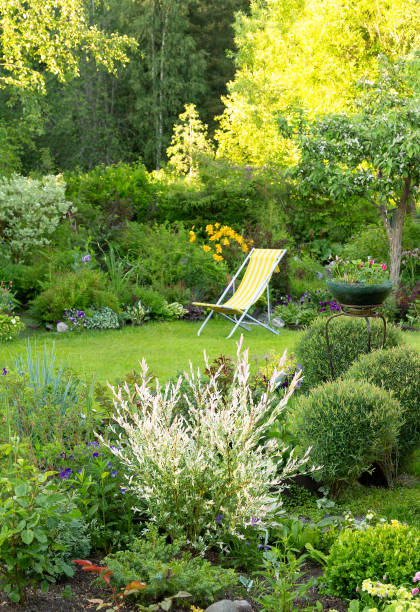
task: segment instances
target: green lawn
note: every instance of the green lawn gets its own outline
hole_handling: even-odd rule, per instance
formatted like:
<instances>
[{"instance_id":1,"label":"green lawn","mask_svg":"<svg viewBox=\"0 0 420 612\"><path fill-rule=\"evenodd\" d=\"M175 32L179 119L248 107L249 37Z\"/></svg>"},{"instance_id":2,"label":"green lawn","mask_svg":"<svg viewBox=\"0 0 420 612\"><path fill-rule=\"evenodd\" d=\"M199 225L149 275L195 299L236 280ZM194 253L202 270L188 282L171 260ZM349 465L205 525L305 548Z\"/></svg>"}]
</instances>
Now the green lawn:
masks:
<instances>
[{"instance_id":1,"label":"green lawn","mask_svg":"<svg viewBox=\"0 0 420 612\"><path fill-rule=\"evenodd\" d=\"M151 371L164 381L187 368L190 359L194 366L202 367L204 349L211 359L223 353L232 357L236 352L236 346L240 336L239 331L230 339L225 339L231 328L230 322L222 320L211 320L198 338L196 334L200 323L180 321L170 322L149 323L142 327L128 327L118 330L58 334L44 332L33 335L30 339L32 343L36 342L38 352L43 352L44 344L50 349L54 345L58 362L66 364L89 378L94 372L99 382L114 382L122 377L128 372L138 367L138 363L144 356ZM272 350L281 353L286 349L292 352L301 332L282 329L277 337L260 327L255 327L249 332L244 332L244 347L250 350L250 358L257 357L261 358ZM26 339L20 339L0 346L0 368L13 363L14 356L25 351ZM420 350L420 332L405 332L406 342Z\"/></svg>"},{"instance_id":2,"label":"green lawn","mask_svg":"<svg viewBox=\"0 0 420 612\"><path fill-rule=\"evenodd\" d=\"M38 333L30 338L31 344L36 340L38 352L43 352L44 344L50 349L54 344L58 363L62 362L89 377L94 372L99 382L112 382L123 377L126 373L138 367L138 363L144 356L151 371L164 380L184 370L191 359L194 366L202 366L204 349L211 359L218 356L222 353L232 357L236 352L236 346L240 336L239 331L230 339L225 339L231 328L230 322L222 320L211 320L203 331L201 337L196 336L200 323L182 321L149 323L142 327L126 327L120 330L96 331L77 333ZM260 358L273 350L281 354L285 349L292 351L301 332L281 329L277 337L260 327L255 327L249 332L244 332L244 347L249 349L251 358L255 356ZM20 339L0 346L0 367L13 363L14 356L25 351L27 339Z\"/></svg>"}]
</instances>

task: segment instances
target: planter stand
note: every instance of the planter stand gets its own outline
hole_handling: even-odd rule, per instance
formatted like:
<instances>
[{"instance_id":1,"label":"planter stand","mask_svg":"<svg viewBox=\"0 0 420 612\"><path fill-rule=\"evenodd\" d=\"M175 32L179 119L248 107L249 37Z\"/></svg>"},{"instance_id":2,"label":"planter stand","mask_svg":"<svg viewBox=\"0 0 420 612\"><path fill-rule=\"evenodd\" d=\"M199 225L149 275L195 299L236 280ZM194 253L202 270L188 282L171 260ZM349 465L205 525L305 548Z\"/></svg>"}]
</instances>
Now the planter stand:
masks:
<instances>
[{"instance_id":1,"label":"planter stand","mask_svg":"<svg viewBox=\"0 0 420 612\"><path fill-rule=\"evenodd\" d=\"M381 306L379 305L350 305L340 304L342 308L342 311L329 317L326 323L325 333L331 373L332 378L334 378L334 369L331 349L328 330L329 324L333 319L342 316L346 316L360 318L364 318L366 322L368 331L368 353L371 349L371 327L369 319L372 318L381 318L384 326L382 338L382 348L384 348L386 339L386 321L383 315L376 310Z\"/></svg>"}]
</instances>

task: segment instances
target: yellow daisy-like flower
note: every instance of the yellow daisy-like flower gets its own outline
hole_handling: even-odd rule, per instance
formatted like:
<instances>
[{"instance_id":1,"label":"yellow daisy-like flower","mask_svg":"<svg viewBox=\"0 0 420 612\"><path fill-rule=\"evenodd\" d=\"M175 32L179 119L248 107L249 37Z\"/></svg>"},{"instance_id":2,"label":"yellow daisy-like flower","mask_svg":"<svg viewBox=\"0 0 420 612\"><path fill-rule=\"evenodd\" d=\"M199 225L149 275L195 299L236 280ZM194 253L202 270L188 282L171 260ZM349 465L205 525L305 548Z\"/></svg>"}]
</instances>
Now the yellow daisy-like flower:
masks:
<instances>
[{"instance_id":1,"label":"yellow daisy-like flower","mask_svg":"<svg viewBox=\"0 0 420 612\"><path fill-rule=\"evenodd\" d=\"M248 246L244 243L242 247L243 252L247 253L249 250Z\"/></svg>"},{"instance_id":2,"label":"yellow daisy-like flower","mask_svg":"<svg viewBox=\"0 0 420 612\"><path fill-rule=\"evenodd\" d=\"M191 612L203 612L203 609L197 606L191 605L190 608Z\"/></svg>"},{"instance_id":3,"label":"yellow daisy-like flower","mask_svg":"<svg viewBox=\"0 0 420 612\"><path fill-rule=\"evenodd\" d=\"M230 244L229 240L227 239L229 238L223 238L222 242L224 245L229 246Z\"/></svg>"},{"instance_id":4,"label":"yellow daisy-like flower","mask_svg":"<svg viewBox=\"0 0 420 612\"><path fill-rule=\"evenodd\" d=\"M210 225L207 225L205 229L206 229L206 231L209 235L213 234L213 225L209 224Z\"/></svg>"},{"instance_id":5,"label":"yellow daisy-like flower","mask_svg":"<svg viewBox=\"0 0 420 612\"><path fill-rule=\"evenodd\" d=\"M213 257L215 261L222 261L223 259L223 257L222 256L215 253L214 255L213 253Z\"/></svg>"},{"instance_id":6,"label":"yellow daisy-like flower","mask_svg":"<svg viewBox=\"0 0 420 612\"><path fill-rule=\"evenodd\" d=\"M191 243L195 241L196 240L196 236L194 232L192 231L190 231L189 234L189 242Z\"/></svg>"},{"instance_id":7,"label":"yellow daisy-like flower","mask_svg":"<svg viewBox=\"0 0 420 612\"><path fill-rule=\"evenodd\" d=\"M221 252L222 254L222 248L220 244L216 244L216 252L220 254Z\"/></svg>"},{"instance_id":8,"label":"yellow daisy-like flower","mask_svg":"<svg viewBox=\"0 0 420 612\"><path fill-rule=\"evenodd\" d=\"M219 223L215 223L215 228L219 228L221 224Z\"/></svg>"},{"instance_id":9,"label":"yellow daisy-like flower","mask_svg":"<svg viewBox=\"0 0 420 612\"><path fill-rule=\"evenodd\" d=\"M212 241L216 241L218 238L217 234L214 234L210 236L209 240Z\"/></svg>"},{"instance_id":10,"label":"yellow daisy-like flower","mask_svg":"<svg viewBox=\"0 0 420 612\"><path fill-rule=\"evenodd\" d=\"M203 247L202 247L205 252L209 252L211 249L211 247L207 245L203 245Z\"/></svg>"}]
</instances>

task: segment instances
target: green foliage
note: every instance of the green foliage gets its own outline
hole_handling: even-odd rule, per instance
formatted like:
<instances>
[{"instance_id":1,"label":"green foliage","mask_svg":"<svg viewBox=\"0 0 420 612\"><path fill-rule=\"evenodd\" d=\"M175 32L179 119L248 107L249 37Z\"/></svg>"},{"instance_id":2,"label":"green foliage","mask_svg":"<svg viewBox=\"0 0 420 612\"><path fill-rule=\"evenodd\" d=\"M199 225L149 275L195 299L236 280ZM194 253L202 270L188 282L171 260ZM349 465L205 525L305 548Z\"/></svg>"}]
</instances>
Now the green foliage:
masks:
<instances>
[{"instance_id":1,"label":"green foliage","mask_svg":"<svg viewBox=\"0 0 420 612\"><path fill-rule=\"evenodd\" d=\"M108 71L113 72L118 64L128 62L126 51L133 46L133 41L124 36L107 36L97 28L90 28L86 22L85 7L81 1L58 0L31 0L27 6L12 5L6 0L0 0L1 33L1 44L3 56L3 68L5 72L1 78L2 83L19 89L38 90L45 93L45 81L46 73L56 77L62 82L78 76L81 50L93 57L96 63L105 67Z\"/></svg>"},{"instance_id":2,"label":"green foliage","mask_svg":"<svg viewBox=\"0 0 420 612\"><path fill-rule=\"evenodd\" d=\"M6 342L12 340L18 336L19 334L25 327L19 316L0 313L0 342Z\"/></svg>"},{"instance_id":3,"label":"green foliage","mask_svg":"<svg viewBox=\"0 0 420 612\"><path fill-rule=\"evenodd\" d=\"M329 594L345 598L353 598L356 587L361 588L363 580L382 581L385 574L386 581L394 584L411 583L420 565L420 534L417 530L394 521L390 523L381 523L363 530L343 530L332 547L327 563L325 574L326 587Z\"/></svg>"},{"instance_id":4,"label":"green foliage","mask_svg":"<svg viewBox=\"0 0 420 612\"><path fill-rule=\"evenodd\" d=\"M64 311L76 308L87 310L91 307L107 306L116 312L120 310L117 297L104 273L86 268L76 272L69 272L60 274L32 301L31 312L41 320L55 323L63 317Z\"/></svg>"},{"instance_id":5,"label":"green foliage","mask_svg":"<svg viewBox=\"0 0 420 612\"><path fill-rule=\"evenodd\" d=\"M107 306L103 306L98 309L89 310L89 313L85 321L85 325L86 329L118 329L120 326L120 324L118 316L112 309Z\"/></svg>"},{"instance_id":6,"label":"green foliage","mask_svg":"<svg viewBox=\"0 0 420 612\"><path fill-rule=\"evenodd\" d=\"M338 493L345 483L351 483L376 462L381 466L388 480L392 481L395 471L393 455L402 421L401 406L387 391L365 382L356 383L352 380L327 383L312 390L308 397L300 397L293 412L292 429L302 447L312 447L310 458L313 465L322 466L315 474L316 478L332 486L333 492Z\"/></svg>"},{"instance_id":7,"label":"green foliage","mask_svg":"<svg viewBox=\"0 0 420 612\"><path fill-rule=\"evenodd\" d=\"M53 472L38 472L36 468L24 461L19 455L15 443L5 445L1 448L2 454L9 458L9 467L0 475L0 518L1 522L0 543L0 586L14 602L25 602L27 589L31 583L40 583L43 590L48 590L49 583L54 582L56 577L64 574L71 577L75 571L63 558L62 552L66 549L57 539L57 530L62 531L62 522L81 517L78 511L67 511L68 499L65 494L60 493L52 480L48 480Z\"/></svg>"},{"instance_id":8,"label":"green foliage","mask_svg":"<svg viewBox=\"0 0 420 612\"><path fill-rule=\"evenodd\" d=\"M344 317L340 317L329 324L329 336L335 376L339 376L345 373L352 363L362 354L367 352L367 329L365 320ZM297 343L296 352L298 358L303 367L305 388L310 388L331 378L329 359L325 334L325 318L319 318L306 330ZM373 320L371 324L371 347L374 349L382 346L382 340L383 326L381 321ZM402 334L398 329L388 325L386 339L385 348L396 346L402 343Z\"/></svg>"},{"instance_id":9,"label":"green foliage","mask_svg":"<svg viewBox=\"0 0 420 612\"><path fill-rule=\"evenodd\" d=\"M290 290L293 295L299 296L309 289L320 289L325 287L325 272L322 266L315 260L305 255L292 257L289 262L289 276Z\"/></svg>"},{"instance_id":10,"label":"green foliage","mask_svg":"<svg viewBox=\"0 0 420 612\"><path fill-rule=\"evenodd\" d=\"M140 161L131 165L122 163L108 166L100 165L86 173L74 172L66 175L68 197L72 198L77 205L76 219L84 225L90 228L93 233L100 232L101 241L110 236L115 237L126 221L136 219L140 221L147 220L153 200L154 191L144 166ZM96 224L100 224L100 229Z\"/></svg>"},{"instance_id":11,"label":"green foliage","mask_svg":"<svg viewBox=\"0 0 420 612\"><path fill-rule=\"evenodd\" d=\"M392 391L395 398L399 400L403 411L403 423L398 436L398 446L400 454L403 458L420 441L419 409L420 405L420 354L417 350L407 347L396 347L385 351L379 350L369 354L361 356L350 368L345 375L345 379L352 379L356 381L365 380L379 387Z\"/></svg>"},{"instance_id":12,"label":"green foliage","mask_svg":"<svg viewBox=\"0 0 420 612\"><path fill-rule=\"evenodd\" d=\"M274 117L286 109L298 124L300 104L307 109L311 115L342 111L352 106L354 95L351 79L371 78L376 74L379 55L385 54L392 58L405 55L419 45L419 19L417 1L394 0L379 10L368 0L356 0L351 3L341 0L332 3L319 0L304 2L297 0L262 2L251 0L249 10L236 14L235 41L237 46L235 78L228 84L228 96L224 98L225 108L216 137L219 142L219 155L227 157L236 163L261 166L293 157L293 150L289 140L280 137Z\"/></svg>"},{"instance_id":13,"label":"green foliage","mask_svg":"<svg viewBox=\"0 0 420 612\"><path fill-rule=\"evenodd\" d=\"M192 557L190 552L186 552L187 544L185 539L180 538L168 543L165 536L159 535L157 527L151 524L139 539L132 541L128 549L107 556L104 561L113 572L112 579L119 586L124 586L132 580L140 579L146 583L147 588L138 595L144 601L155 601L175 594L180 591L188 591L192 596L193 600L201 604L213 602L216 597L227 589L237 583L237 576L234 570L211 565L208 561L199 556Z\"/></svg>"},{"instance_id":14,"label":"green foliage","mask_svg":"<svg viewBox=\"0 0 420 612\"><path fill-rule=\"evenodd\" d=\"M58 473L56 479L62 489L72 494L74 502L81 512L87 523L88 534L94 549L107 551L121 549L129 540L135 530L134 522L140 522L142 505L127 489L127 483L123 467L118 459L104 446L95 441L76 445L72 447L64 446L59 447L60 453L52 457L45 458L54 468ZM137 509L136 517L133 510L134 505Z\"/></svg>"},{"instance_id":15,"label":"green foliage","mask_svg":"<svg viewBox=\"0 0 420 612\"><path fill-rule=\"evenodd\" d=\"M3 240L9 247L10 253L15 260L21 260L28 256L33 250L50 243L50 237L58 225L60 221L70 209L72 203L65 198L65 185L61 177L45 176L39 180L20 176L15 174L8 178L0 178L0 232Z\"/></svg>"},{"instance_id":16,"label":"green foliage","mask_svg":"<svg viewBox=\"0 0 420 612\"><path fill-rule=\"evenodd\" d=\"M16 361L14 370L8 369L7 374L0 378L0 396L6 408L6 417L13 434L25 439L29 444L33 460L36 455L39 459L43 448L52 443L60 444L65 448L81 441L91 430L95 418L92 409L92 389L72 372L63 366L56 367L54 351L49 356L45 347L42 360L35 358L31 345L27 345L26 359L22 357Z\"/></svg>"},{"instance_id":17,"label":"green foliage","mask_svg":"<svg viewBox=\"0 0 420 612\"><path fill-rule=\"evenodd\" d=\"M336 257L331 266L333 279L345 283L362 283L368 285L375 284L379 284L389 280L389 274L386 263L378 263L371 259L366 262L360 259L346 260Z\"/></svg>"}]
</instances>

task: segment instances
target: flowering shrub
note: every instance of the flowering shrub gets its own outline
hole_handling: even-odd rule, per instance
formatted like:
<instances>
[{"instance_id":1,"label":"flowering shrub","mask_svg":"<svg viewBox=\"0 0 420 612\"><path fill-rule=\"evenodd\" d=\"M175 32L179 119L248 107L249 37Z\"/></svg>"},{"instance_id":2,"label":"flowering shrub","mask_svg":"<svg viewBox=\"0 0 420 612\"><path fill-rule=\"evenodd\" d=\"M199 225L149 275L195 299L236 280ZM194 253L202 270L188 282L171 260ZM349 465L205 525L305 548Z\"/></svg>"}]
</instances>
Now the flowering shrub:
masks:
<instances>
[{"instance_id":1,"label":"flowering shrub","mask_svg":"<svg viewBox=\"0 0 420 612\"><path fill-rule=\"evenodd\" d=\"M401 258L402 277L403 281L407 281L410 285L414 285L420 271L420 249L416 247L411 250L406 250L401 253Z\"/></svg>"},{"instance_id":2,"label":"flowering shrub","mask_svg":"<svg viewBox=\"0 0 420 612\"><path fill-rule=\"evenodd\" d=\"M391 480L394 474L393 453L402 420L400 404L386 391L366 382L360 382L356 386L352 380L327 383L312 390L308 396L301 396L293 413L293 430L302 447L312 446L311 460L324 467L317 475L323 482L331 485L334 493L338 493L345 483L354 481L375 462L380 464L386 476Z\"/></svg>"},{"instance_id":3,"label":"flowering shrub","mask_svg":"<svg viewBox=\"0 0 420 612\"><path fill-rule=\"evenodd\" d=\"M337 257L330 266L332 270L333 279L337 281L349 283L379 284L389 279L388 266L384 263L375 263L375 260L370 258L365 262L359 259L351 260L343 260Z\"/></svg>"},{"instance_id":4,"label":"flowering shrub","mask_svg":"<svg viewBox=\"0 0 420 612\"><path fill-rule=\"evenodd\" d=\"M25 327L21 321L19 316L15 315L11 315L5 314L0 313L0 342L6 342L12 340L19 335L19 334Z\"/></svg>"},{"instance_id":5,"label":"flowering shrub","mask_svg":"<svg viewBox=\"0 0 420 612\"><path fill-rule=\"evenodd\" d=\"M21 176L15 174L8 178L4 177L0 179L0 224L2 228L2 238L8 245L12 254L18 259L22 259L33 250L50 243L49 237L57 227L60 221L68 211L72 203L66 200L65 193L65 184L61 176L45 176L39 180Z\"/></svg>"},{"instance_id":6,"label":"flowering shrub","mask_svg":"<svg viewBox=\"0 0 420 612\"><path fill-rule=\"evenodd\" d=\"M417 530L395 520L388 523L380 523L362 530L355 530L343 529L332 546L325 570L325 577L328 593L337 596L347 598L354 597L356 590L361 588L365 580L377 581L384 580L383 575L391 584L402 584L411 582L413 576L417 576L418 569L420 565L420 534Z\"/></svg>"},{"instance_id":7,"label":"flowering shrub","mask_svg":"<svg viewBox=\"0 0 420 612\"><path fill-rule=\"evenodd\" d=\"M289 295L285 296L275 310L274 315L279 317L284 321L286 325L293 326L306 326L311 324L320 313L330 313L339 312L341 309L340 305L334 300L333 300L328 292L319 289L315 291L305 291L298 300Z\"/></svg>"},{"instance_id":8,"label":"flowering shrub","mask_svg":"<svg viewBox=\"0 0 420 612\"><path fill-rule=\"evenodd\" d=\"M154 389L149 386L146 362L142 361L142 383L135 386L134 397L127 385L113 391L115 407L114 419L122 432L123 448L112 450L128 468L128 486L139 498L145 500L152 520L172 537L185 536L193 546L202 547L217 540L217 515L223 514L230 528L235 529L255 515L263 522L270 522L282 503L278 493L272 494L272 487L307 461L308 453L299 461L292 456L279 475L275 460L277 446L272 440L259 444L264 435L284 408L298 381L296 376L284 398L276 403L274 393L276 370L265 392L255 403L249 385L250 371L247 352L242 353L239 344L231 391L227 396L220 390L217 371L204 383L199 371L186 373L178 381L163 388L156 382ZM189 402L188 422L178 411L179 390L183 379L191 389L193 400Z\"/></svg>"},{"instance_id":9,"label":"flowering shrub","mask_svg":"<svg viewBox=\"0 0 420 612\"><path fill-rule=\"evenodd\" d=\"M213 224L208 224L205 229L205 231L208 237L208 243L203 244L202 248L204 252L211 254L215 261L221 261L224 259L223 254L223 248L237 244L244 253L248 253L252 242L245 239L232 228L229 226L223 226L219 223ZM196 235L193 228L189 233L189 242L196 242ZM214 244L209 244L211 242Z\"/></svg>"},{"instance_id":10,"label":"flowering shrub","mask_svg":"<svg viewBox=\"0 0 420 612\"><path fill-rule=\"evenodd\" d=\"M379 350L360 357L345 374L345 379L364 380L393 392L394 396L400 403L403 410L403 423L398 436L398 447L400 456L404 457L417 443L420 439L419 409L420 405L420 353L415 348L405 347L396 347L386 350Z\"/></svg>"},{"instance_id":11,"label":"flowering shrub","mask_svg":"<svg viewBox=\"0 0 420 612\"><path fill-rule=\"evenodd\" d=\"M362 607L362 603L357 600L352 601L349 608L350 612L414 612L420 609L420 598L416 597L419 593L419 588L408 588L405 586L395 586L389 583L376 582L369 579L364 579L360 593L362 601L367 605ZM420 580L420 572L417 572L413 579L414 583Z\"/></svg>"},{"instance_id":12,"label":"flowering shrub","mask_svg":"<svg viewBox=\"0 0 420 612\"><path fill-rule=\"evenodd\" d=\"M82 331L86 326L87 321L86 320L86 315L85 311L74 308L75 309L65 310L63 314L64 321L68 326L71 331Z\"/></svg>"}]
</instances>

